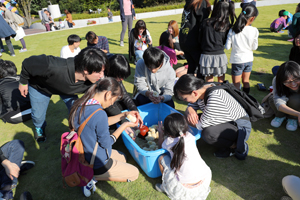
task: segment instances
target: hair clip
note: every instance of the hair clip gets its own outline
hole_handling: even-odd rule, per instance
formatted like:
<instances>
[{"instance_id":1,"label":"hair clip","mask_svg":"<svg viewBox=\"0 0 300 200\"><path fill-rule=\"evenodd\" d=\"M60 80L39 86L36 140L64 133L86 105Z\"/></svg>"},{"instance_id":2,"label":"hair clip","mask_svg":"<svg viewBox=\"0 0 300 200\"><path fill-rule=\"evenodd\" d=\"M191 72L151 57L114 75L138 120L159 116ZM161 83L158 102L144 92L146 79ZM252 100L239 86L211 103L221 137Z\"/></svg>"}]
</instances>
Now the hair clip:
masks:
<instances>
[{"instance_id":1,"label":"hair clip","mask_svg":"<svg viewBox=\"0 0 300 200\"><path fill-rule=\"evenodd\" d=\"M183 137L183 132L181 130L179 133L180 137Z\"/></svg>"},{"instance_id":2,"label":"hair clip","mask_svg":"<svg viewBox=\"0 0 300 200\"><path fill-rule=\"evenodd\" d=\"M243 11L243 14L246 14L246 11Z\"/></svg>"}]
</instances>

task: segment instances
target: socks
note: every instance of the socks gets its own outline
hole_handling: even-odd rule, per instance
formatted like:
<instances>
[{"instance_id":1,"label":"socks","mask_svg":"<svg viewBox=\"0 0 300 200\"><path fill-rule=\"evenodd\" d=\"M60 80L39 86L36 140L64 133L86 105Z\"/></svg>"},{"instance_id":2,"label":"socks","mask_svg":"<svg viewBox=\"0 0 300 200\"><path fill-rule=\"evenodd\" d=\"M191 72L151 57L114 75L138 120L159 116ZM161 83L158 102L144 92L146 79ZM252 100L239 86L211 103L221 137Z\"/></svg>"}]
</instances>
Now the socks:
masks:
<instances>
[{"instance_id":1,"label":"socks","mask_svg":"<svg viewBox=\"0 0 300 200\"><path fill-rule=\"evenodd\" d=\"M250 87L248 88L243 87L243 91L248 94L249 94L250 90Z\"/></svg>"}]
</instances>

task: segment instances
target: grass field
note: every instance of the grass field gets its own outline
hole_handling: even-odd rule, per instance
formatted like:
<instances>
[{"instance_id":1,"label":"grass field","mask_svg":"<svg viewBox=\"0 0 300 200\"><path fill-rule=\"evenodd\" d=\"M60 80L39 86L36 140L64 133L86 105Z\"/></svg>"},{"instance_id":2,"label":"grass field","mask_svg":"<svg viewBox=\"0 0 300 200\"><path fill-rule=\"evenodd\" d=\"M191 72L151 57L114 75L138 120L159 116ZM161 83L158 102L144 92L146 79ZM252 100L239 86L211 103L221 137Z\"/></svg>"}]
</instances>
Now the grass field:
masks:
<instances>
[{"instance_id":1,"label":"grass field","mask_svg":"<svg viewBox=\"0 0 300 200\"><path fill-rule=\"evenodd\" d=\"M206 144L200 139L197 144L201 155L212 171L211 192L207 199L280 199L284 194L281 183L283 177L290 174L300 176L299 160L300 154L300 137L299 130L292 132L286 131L285 126L274 130L270 125L271 119L264 119L252 124L253 128L248 142L250 150L248 158L244 161L240 161L233 157L225 159L218 159L213 156L214 148ZM67 122L67 108L58 96L52 96L47 115L47 128L46 126L47 142L39 144L33 139L33 125L31 121L18 125L0 123L0 140L1 145L8 141L19 138L25 142L26 150L24 159L36 161L35 167L19 178L19 183L14 196L19 199L20 194L26 190L30 191L36 200L47 199L77 200L85 198L79 188L63 188L62 181L60 163L61 156L59 150L61 133L68 131ZM291 12L295 10L296 4L288 4L290 5L263 7L258 8L260 14L253 24L260 31L258 50L254 52L254 64L251 79L251 94L260 101L268 92L257 91L256 84L262 82L269 88L272 79L271 68L288 60L289 53L292 43L288 41L287 31L283 34L269 33L269 25L276 18L279 10L285 9ZM47 33L38 35L28 36L25 39L28 51L24 53L17 53L21 46L20 42L12 41L16 51L16 57L11 57L4 52L2 59L11 60L16 64L19 72L21 71L21 64L24 59L30 56L43 54L59 56L61 47L67 44L67 37L71 34L77 34L82 37L81 48L86 47L85 34L92 29L96 34L108 37L111 51L113 53L128 55L128 43L125 39L125 47L119 47L119 37L121 30L121 23L112 23L108 24L88 27ZM97 182L97 192L89 198L91 199L167 199L167 195L157 192L154 188L155 184L161 182L161 178L150 179L140 168L140 177L134 182L128 183L106 182ZM153 39L154 46L158 45L159 36L167 27L168 22L173 19L180 22L181 15L168 16L144 19ZM130 163L137 165L128 152L120 139L113 147L127 154ZM131 63L132 75L124 82L128 92L132 92L135 66ZM176 101L176 109L182 112L186 107L185 103ZM231 67L229 64L226 79L230 80ZM182 60L174 68L182 66ZM230 51L225 51L229 59ZM238 14L241 9L236 9Z\"/></svg>"}]
</instances>

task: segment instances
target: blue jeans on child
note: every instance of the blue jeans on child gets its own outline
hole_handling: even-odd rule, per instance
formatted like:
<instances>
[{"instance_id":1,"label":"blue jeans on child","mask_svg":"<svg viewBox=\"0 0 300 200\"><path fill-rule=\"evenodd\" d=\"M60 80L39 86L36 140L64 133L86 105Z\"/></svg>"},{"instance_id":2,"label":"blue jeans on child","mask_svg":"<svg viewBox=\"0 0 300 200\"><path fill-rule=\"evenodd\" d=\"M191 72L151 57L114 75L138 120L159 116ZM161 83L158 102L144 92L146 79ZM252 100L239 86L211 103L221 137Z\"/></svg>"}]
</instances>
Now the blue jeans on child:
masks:
<instances>
[{"instance_id":1,"label":"blue jeans on child","mask_svg":"<svg viewBox=\"0 0 300 200\"><path fill-rule=\"evenodd\" d=\"M143 55L144 51L142 50L137 50L135 51L136 61L137 61L141 59L143 59Z\"/></svg>"},{"instance_id":2,"label":"blue jeans on child","mask_svg":"<svg viewBox=\"0 0 300 200\"><path fill-rule=\"evenodd\" d=\"M46 112L50 101L51 95L48 94L38 90L34 88L29 85L28 89L29 93L30 100L31 106L31 113L32 119L34 126L38 128L42 128L45 124ZM72 105L73 105L74 101L78 99L78 95L60 95L60 96L65 103L69 111L70 112Z\"/></svg>"},{"instance_id":3,"label":"blue jeans on child","mask_svg":"<svg viewBox=\"0 0 300 200\"><path fill-rule=\"evenodd\" d=\"M19 140L14 140L4 144L1 148L1 149L5 157L11 162L16 164L20 167L22 159L23 159L23 155L25 151L25 149L23 141ZM17 183L17 179L15 176L12 181L6 174L5 169L1 164L0 166L0 182L1 186L0 188L2 188L9 185L16 185Z\"/></svg>"}]
</instances>

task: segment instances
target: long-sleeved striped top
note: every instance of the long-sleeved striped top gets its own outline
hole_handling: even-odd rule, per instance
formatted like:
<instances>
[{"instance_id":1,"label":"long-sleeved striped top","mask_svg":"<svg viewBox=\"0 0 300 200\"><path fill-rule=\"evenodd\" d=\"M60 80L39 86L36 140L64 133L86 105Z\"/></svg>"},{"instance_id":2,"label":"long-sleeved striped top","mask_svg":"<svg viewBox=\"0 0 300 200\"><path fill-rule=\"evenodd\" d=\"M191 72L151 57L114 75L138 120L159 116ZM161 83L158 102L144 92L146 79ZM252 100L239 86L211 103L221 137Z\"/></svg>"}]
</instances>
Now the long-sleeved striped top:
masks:
<instances>
[{"instance_id":1,"label":"long-sleeved striped top","mask_svg":"<svg viewBox=\"0 0 300 200\"><path fill-rule=\"evenodd\" d=\"M200 122L203 128L204 128L232 121L235 121L247 115L245 109L241 106L239 102L232 97L229 93L222 89L217 89L219 90L215 90L208 95L207 103L205 106L204 100L200 100L200 98L197 102L193 103L189 103L188 106L189 106L196 110L200 109L204 113L201 115Z\"/></svg>"}]
</instances>

